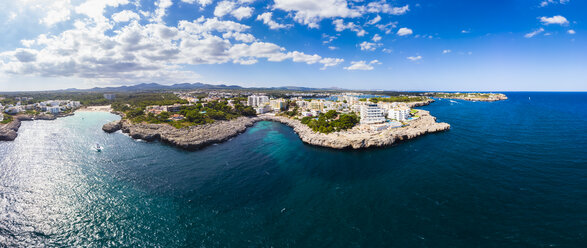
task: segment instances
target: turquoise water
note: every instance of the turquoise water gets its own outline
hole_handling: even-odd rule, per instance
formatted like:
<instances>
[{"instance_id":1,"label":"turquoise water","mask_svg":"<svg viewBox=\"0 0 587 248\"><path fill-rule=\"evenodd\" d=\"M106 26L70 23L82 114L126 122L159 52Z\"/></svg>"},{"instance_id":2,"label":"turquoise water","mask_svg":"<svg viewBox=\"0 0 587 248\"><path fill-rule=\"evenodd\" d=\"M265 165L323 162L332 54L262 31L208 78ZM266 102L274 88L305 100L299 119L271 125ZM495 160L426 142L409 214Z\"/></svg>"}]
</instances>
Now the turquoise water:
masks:
<instances>
[{"instance_id":1,"label":"turquoise water","mask_svg":"<svg viewBox=\"0 0 587 248\"><path fill-rule=\"evenodd\" d=\"M0 142L0 246L65 246L88 247L119 246L212 247L587 247L587 93L508 93L510 100L490 103L441 100L423 108L453 126L450 131L426 136L391 147L361 151L339 151L302 144L292 129L277 123L261 122L230 141L193 152L184 151L163 144L135 141L120 133L106 134L100 130L101 125L119 117L106 113L78 113L74 116L51 121L24 122L15 142ZM96 142L105 147L99 154L91 149Z\"/></svg>"}]
</instances>

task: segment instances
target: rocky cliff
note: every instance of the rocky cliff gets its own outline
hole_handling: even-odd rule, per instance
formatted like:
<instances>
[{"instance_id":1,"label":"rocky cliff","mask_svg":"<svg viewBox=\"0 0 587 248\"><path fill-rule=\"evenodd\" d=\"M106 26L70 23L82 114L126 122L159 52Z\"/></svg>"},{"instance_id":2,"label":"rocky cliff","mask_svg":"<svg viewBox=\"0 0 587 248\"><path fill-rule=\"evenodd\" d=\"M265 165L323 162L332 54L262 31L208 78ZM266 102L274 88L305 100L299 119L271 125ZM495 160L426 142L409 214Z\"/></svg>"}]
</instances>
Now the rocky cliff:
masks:
<instances>
[{"instance_id":1,"label":"rocky cliff","mask_svg":"<svg viewBox=\"0 0 587 248\"><path fill-rule=\"evenodd\" d=\"M350 130L327 134L314 132L308 126L303 124L298 120L280 116L266 115L252 118L242 117L229 121L221 121L210 124L179 129L165 124L133 124L125 120L112 122L103 126L103 130L110 133L120 130L135 139L150 141L159 140L163 142L189 150L197 149L211 144L225 141L245 131L247 127L251 126L258 121L276 121L292 127L304 143L338 149L350 148L355 149L386 146L391 145L399 141L411 139L429 133L447 130L451 127L446 123L437 123L436 118L430 115L428 111L418 110L419 118L409 122L409 126L379 131L373 131L356 127Z\"/></svg>"}]
</instances>

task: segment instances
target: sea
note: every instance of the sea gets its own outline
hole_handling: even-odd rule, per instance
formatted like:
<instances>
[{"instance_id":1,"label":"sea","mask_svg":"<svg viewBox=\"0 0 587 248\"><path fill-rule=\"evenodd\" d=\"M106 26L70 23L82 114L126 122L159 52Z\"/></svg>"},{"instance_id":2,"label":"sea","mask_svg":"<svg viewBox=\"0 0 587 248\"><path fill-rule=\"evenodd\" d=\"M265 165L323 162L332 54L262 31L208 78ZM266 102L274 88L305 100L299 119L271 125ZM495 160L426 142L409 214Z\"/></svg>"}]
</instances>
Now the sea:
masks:
<instances>
[{"instance_id":1,"label":"sea","mask_svg":"<svg viewBox=\"0 0 587 248\"><path fill-rule=\"evenodd\" d=\"M101 130L101 125L120 118L110 113L79 112L72 116L51 121L23 122L17 139L12 142L0 142L0 247L587 247L587 93L555 92L507 92L508 100L496 102L473 102L443 99L421 108L429 111L440 121L452 124L449 131L427 135L389 147L364 150L336 150L304 144L289 127L273 122L260 122L231 140L196 151L186 151L162 143L134 140L119 132L108 134ZM97 142L104 148L100 153L93 149Z\"/></svg>"}]
</instances>

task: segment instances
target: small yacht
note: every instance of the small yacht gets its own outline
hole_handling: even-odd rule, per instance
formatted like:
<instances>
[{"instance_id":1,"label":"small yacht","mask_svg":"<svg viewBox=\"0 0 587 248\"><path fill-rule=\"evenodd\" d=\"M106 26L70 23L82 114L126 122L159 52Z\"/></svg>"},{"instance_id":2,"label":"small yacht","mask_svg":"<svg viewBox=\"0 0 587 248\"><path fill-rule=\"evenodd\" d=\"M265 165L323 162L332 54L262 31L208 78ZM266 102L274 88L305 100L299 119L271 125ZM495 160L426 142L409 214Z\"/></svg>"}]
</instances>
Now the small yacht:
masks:
<instances>
[{"instance_id":1,"label":"small yacht","mask_svg":"<svg viewBox=\"0 0 587 248\"><path fill-rule=\"evenodd\" d=\"M102 148L97 142L96 145L94 148L97 152L101 152Z\"/></svg>"}]
</instances>

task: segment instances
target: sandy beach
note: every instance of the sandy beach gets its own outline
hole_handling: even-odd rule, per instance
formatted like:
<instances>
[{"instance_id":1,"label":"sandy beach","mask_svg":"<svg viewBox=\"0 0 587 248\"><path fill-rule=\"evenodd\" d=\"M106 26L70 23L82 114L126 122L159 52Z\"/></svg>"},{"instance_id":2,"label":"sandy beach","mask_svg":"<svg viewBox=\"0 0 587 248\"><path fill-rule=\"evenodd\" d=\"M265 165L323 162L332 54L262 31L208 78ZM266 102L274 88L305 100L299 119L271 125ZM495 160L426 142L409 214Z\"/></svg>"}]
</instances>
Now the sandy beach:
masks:
<instances>
[{"instance_id":1,"label":"sandy beach","mask_svg":"<svg viewBox=\"0 0 587 248\"><path fill-rule=\"evenodd\" d=\"M78 112L111 112L111 110L112 110L110 105L105 105L107 106L91 106L83 107L75 111Z\"/></svg>"}]
</instances>

